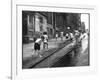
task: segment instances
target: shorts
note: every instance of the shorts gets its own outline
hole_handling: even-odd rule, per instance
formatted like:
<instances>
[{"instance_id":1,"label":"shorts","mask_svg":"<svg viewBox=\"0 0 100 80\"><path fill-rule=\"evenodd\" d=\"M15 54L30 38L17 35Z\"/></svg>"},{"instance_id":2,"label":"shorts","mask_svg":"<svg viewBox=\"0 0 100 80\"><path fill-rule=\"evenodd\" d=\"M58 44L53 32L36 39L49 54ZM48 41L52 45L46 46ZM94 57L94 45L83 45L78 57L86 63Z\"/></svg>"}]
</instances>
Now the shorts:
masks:
<instances>
[{"instance_id":1,"label":"shorts","mask_svg":"<svg viewBox=\"0 0 100 80\"><path fill-rule=\"evenodd\" d=\"M68 39L68 36L66 36L66 39Z\"/></svg>"},{"instance_id":2,"label":"shorts","mask_svg":"<svg viewBox=\"0 0 100 80\"><path fill-rule=\"evenodd\" d=\"M48 45L48 42L45 42L43 43Z\"/></svg>"},{"instance_id":3,"label":"shorts","mask_svg":"<svg viewBox=\"0 0 100 80\"><path fill-rule=\"evenodd\" d=\"M36 43L34 45L34 50L40 50L40 44Z\"/></svg>"}]
</instances>

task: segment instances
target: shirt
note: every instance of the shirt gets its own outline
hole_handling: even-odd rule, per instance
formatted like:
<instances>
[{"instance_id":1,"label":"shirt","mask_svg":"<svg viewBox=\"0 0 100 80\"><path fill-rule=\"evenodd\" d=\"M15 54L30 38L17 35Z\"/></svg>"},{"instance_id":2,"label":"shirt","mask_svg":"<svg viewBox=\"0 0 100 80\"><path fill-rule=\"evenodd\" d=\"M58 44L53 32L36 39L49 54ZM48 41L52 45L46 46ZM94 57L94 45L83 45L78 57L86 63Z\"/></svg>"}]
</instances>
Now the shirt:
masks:
<instances>
[{"instance_id":1,"label":"shirt","mask_svg":"<svg viewBox=\"0 0 100 80\"><path fill-rule=\"evenodd\" d=\"M34 42L40 44L41 44L41 40L42 42L41 38L39 38Z\"/></svg>"},{"instance_id":2,"label":"shirt","mask_svg":"<svg viewBox=\"0 0 100 80\"><path fill-rule=\"evenodd\" d=\"M43 35L44 37L44 42L48 42L48 36L47 35Z\"/></svg>"},{"instance_id":3,"label":"shirt","mask_svg":"<svg viewBox=\"0 0 100 80\"><path fill-rule=\"evenodd\" d=\"M58 37L58 34L56 34L56 37Z\"/></svg>"}]
</instances>

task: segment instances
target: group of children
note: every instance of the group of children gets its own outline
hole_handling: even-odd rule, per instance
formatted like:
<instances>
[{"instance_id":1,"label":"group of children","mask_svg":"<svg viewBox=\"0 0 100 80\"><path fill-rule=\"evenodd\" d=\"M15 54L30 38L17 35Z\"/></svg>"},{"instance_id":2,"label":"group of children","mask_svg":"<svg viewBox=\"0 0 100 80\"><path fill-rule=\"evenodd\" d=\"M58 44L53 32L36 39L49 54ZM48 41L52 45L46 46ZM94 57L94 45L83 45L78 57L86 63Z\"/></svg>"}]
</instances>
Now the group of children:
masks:
<instances>
[{"instance_id":1,"label":"group of children","mask_svg":"<svg viewBox=\"0 0 100 80\"><path fill-rule=\"evenodd\" d=\"M73 33L66 33L65 38L68 39L72 39L73 37ZM63 41L64 35L64 33L62 31L60 34L61 41ZM58 34L55 35L56 41L58 38Z\"/></svg>"},{"instance_id":2,"label":"group of children","mask_svg":"<svg viewBox=\"0 0 100 80\"><path fill-rule=\"evenodd\" d=\"M39 52L41 48L41 43L43 43L43 49L47 48L48 50L48 37L47 33L44 33L41 37L36 39L34 45L34 52L35 50L34 54L39 55L39 57L43 57L39 54ZM68 33L65 35L66 39L68 39L72 41L76 41L76 45L77 44L80 42L81 42L82 37L81 39L82 36L78 30L76 30L74 34L72 33ZM63 37L63 31L61 34L61 40L64 40L62 39ZM58 37L58 34L56 34L56 41Z\"/></svg>"}]
</instances>

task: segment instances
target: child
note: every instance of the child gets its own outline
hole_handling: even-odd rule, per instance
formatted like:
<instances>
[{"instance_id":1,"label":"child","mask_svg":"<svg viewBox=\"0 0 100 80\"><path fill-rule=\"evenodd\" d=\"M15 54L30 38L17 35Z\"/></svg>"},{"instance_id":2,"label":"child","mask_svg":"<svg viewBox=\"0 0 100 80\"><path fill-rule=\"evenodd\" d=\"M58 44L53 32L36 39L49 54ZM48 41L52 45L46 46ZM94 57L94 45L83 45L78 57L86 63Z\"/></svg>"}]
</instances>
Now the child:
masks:
<instances>
[{"instance_id":1,"label":"child","mask_svg":"<svg viewBox=\"0 0 100 80\"><path fill-rule=\"evenodd\" d=\"M63 32L59 33L61 34L60 37L61 37L61 41L63 41Z\"/></svg>"},{"instance_id":2,"label":"child","mask_svg":"<svg viewBox=\"0 0 100 80\"><path fill-rule=\"evenodd\" d=\"M68 41L69 38L69 34L67 32L65 36Z\"/></svg>"},{"instance_id":3,"label":"child","mask_svg":"<svg viewBox=\"0 0 100 80\"><path fill-rule=\"evenodd\" d=\"M73 37L73 33L70 33L70 40L73 41L74 35Z\"/></svg>"},{"instance_id":4,"label":"child","mask_svg":"<svg viewBox=\"0 0 100 80\"><path fill-rule=\"evenodd\" d=\"M58 37L58 34L56 34L56 41Z\"/></svg>"},{"instance_id":5,"label":"child","mask_svg":"<svg viewBox=\"0 0 100 80\"><path fill-rule=\"evenodd\" d=\"M44 39L43 40L43 47L45 50L46 46L48 50L48 36L46 32L43 34Z\"/></svg>"},{"instance_id":6,"label":"child","mask_svg":"<svg viewBox=\"0 0 100 80\"><path fill-rule=\"evenodd\" d=\"M34 44L34 49L36 54L40 56L38 57L42 57L39 53L40 48L42 40L41 38L37 38Z\"/></svg>"}]
</instances>

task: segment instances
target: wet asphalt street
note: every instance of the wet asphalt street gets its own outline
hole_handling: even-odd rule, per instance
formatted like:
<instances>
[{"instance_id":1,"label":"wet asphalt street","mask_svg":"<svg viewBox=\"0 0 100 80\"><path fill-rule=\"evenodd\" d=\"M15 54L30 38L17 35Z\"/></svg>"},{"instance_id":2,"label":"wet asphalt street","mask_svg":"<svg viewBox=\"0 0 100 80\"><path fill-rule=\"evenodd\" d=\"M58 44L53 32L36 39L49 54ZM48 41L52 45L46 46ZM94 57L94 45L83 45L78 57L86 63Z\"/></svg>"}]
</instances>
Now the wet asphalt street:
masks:
<instances>
[{"instance_id":1,"label":"wet asphalt street","mask_svg":"<svg viewBox=\"0 0 100 80\"><path fill-rule=\"evenodd\" d=\"M65 40L65 42L61 43L60 39L59 41L58 39L58 44L57 41L53 40L48 44L55 46L54 48L50 48L50 49L41 53L43 57L41 58L36 57L32 57L31 54L27 53L24 53L31 56L29 57L24 57L23 66L23 68L46 68L50 67L48 68L57 67L66 67L79 66L77 67L82 66L89 66L89 48L87 43L88 39L83 39L81 45L82 46L71 46L75 43L74 42L70 42L69 40L69 42ZM57 46L61 46L59 47L63 46L62 48L58 48ZM28 49L25 50L31 49L30 48L23 46ZM56 51L57 47L58 49L60 50ZM49 44L52 43L54 44Z\"/></svg>"}]
</instances>

